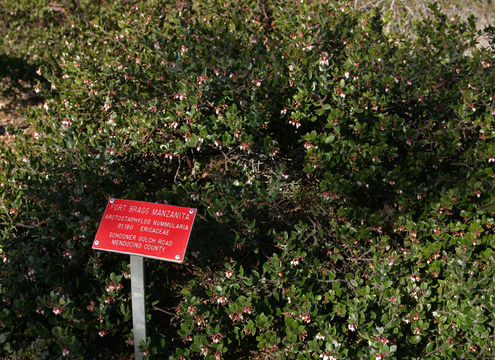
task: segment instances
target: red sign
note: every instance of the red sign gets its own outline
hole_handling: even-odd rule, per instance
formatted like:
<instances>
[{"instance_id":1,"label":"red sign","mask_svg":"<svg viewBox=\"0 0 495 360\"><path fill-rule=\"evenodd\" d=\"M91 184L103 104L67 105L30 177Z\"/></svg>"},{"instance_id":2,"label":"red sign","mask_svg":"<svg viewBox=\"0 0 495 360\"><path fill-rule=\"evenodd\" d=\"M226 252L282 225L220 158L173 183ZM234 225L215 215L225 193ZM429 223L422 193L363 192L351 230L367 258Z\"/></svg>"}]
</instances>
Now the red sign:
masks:
<instances>
[{"instance_id":1,"label":"red sign","mask_svg":"<svg viewBox=\"0 0 495 360\"><path fill-rule=\"evenodd\" d=\"M175 262L183 262L186 249L197 209L138 201L117 199L110 199L108 203L93 243L93 249L136 255Z\"/></svg>"}]
</instances>

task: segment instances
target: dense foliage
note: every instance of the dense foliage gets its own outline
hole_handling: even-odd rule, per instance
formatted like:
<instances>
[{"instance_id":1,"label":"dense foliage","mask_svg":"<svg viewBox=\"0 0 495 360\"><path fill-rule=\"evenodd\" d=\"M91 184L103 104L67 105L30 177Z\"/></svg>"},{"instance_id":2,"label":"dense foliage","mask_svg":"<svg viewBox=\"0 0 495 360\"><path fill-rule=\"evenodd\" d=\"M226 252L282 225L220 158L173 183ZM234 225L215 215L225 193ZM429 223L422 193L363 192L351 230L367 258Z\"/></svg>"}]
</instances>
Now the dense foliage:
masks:
<instances>
[{"instance_id":1,"label":"dense foliage","mask_svg":"<svg viewBox=\"0 0 495 360\"><path fill-rule=\"evenodd\" d=\"M146 260L149 339L143 348L151 358L210 359L266 358L271 359L487 359L495 357L494 147L495 81L493 48L477 48L474 18L466 22L449 19L433 6L432 17L417 22L413 37L385 33L378 9L360 13L342 2L268 1L61 1L6 1L0 9L5 34L0 43L1 62L34 69L35 88L45 102L29 111L29 130L9 129L15 144L2 145L0 164L0 296L0 354L24 359L83 358L99 355L133 353L128 256L90 250L108 196L197 207L198 214L184 265Z\"/></svg>"}]
</instances>

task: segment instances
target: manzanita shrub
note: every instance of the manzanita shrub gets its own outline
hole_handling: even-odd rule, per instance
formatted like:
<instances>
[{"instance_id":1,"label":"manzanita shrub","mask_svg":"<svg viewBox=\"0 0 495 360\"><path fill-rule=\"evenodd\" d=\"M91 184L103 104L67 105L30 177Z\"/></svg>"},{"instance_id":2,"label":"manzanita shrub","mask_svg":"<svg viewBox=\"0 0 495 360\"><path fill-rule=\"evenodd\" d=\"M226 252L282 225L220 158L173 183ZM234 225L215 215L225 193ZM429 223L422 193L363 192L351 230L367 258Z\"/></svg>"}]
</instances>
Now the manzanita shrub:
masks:
<instances>
[{"instance_id":1,"label":"manzanita shrub","mask_svg":"<svg viewBox=\"0 0 495 360\"><path fill-rule=\"evenodd\" d=\"M7 129L15 141L1 146L0 204L0 340L2 356L24 359L83 358L133 353L128 257L122 255L92 251L91 244L108 198L115 197L196 207L198 214L184 265L146 260L148 336L143 348L149 358L197 359L490 359L495 356L494 147L495 81L493 47L479 48L474 18L466 22L448 18L434 5L429 18L418 21L411 35L385 33L379 9L359 12L345 2L323 1L79 1L55 3L43 0L21 2L8 0L0 10L5 35L0 44L0 55L36 67L34 90L44 97L44 104L26 111L31 126L25 131ZM484 31L493 41L493 28Z\"/></svg>"}]
</instances>

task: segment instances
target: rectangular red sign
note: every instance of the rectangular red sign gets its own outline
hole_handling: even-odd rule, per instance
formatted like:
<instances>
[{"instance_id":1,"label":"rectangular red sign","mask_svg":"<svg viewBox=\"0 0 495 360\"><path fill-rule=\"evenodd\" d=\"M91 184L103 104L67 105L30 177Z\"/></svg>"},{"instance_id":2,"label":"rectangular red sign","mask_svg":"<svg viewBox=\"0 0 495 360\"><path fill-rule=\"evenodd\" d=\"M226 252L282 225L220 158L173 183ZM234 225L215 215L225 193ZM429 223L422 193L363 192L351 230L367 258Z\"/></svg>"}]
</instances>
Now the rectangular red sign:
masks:
<instances>
[{"instance_id":1,"label":"rectangular red sign","mask_svg":"<svg viewBox=\"0 0 495 360\"><path fill-rule=\"evenodd\" d=\"M183 262L186 249L196 213L196 209L131 200L109 199L108 203L97 232L92 248L94 249L136 255L175 262Z\"/></svg>"}]
</instances>

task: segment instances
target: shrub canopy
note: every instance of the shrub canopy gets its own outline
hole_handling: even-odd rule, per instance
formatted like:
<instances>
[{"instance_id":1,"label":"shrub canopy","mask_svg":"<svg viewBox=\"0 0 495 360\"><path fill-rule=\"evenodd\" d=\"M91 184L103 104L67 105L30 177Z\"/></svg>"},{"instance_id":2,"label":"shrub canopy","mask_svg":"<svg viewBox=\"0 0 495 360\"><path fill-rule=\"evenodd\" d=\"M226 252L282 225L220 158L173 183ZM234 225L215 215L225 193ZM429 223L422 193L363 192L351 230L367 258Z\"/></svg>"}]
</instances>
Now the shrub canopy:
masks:
<instances>
[{"instance_id":1,"label":"shrub canopy","mask_svg":"<svg viewBox=\"0 0 495 360\"><path fill-rule=\"evenodd\" d=\"M418 21L411 37L385 32L379 9L358 12L344 2L227 1L76 1L57 4L44 0L8 1L0 10L5 34L0 43L1 62L35 70L31 76L45 103L28 111L29 130L9 129L15 144L2 145L0 184L0 293L3 301L0 316L0 355L37 359L58 357L83 358L99 355L132 353L131 305L128 257L116 254L92 251L91 244L109 196L199 208L185 264L146 261L149 338L143 348L151 358L210 359L272 358L281 359L411 359L492 358L495 322L494 261L494 148L495 83L493 47L477 48L475 19L464 22L448 18L433 5L431 17Z\"/></svg>"}]
</instances>

